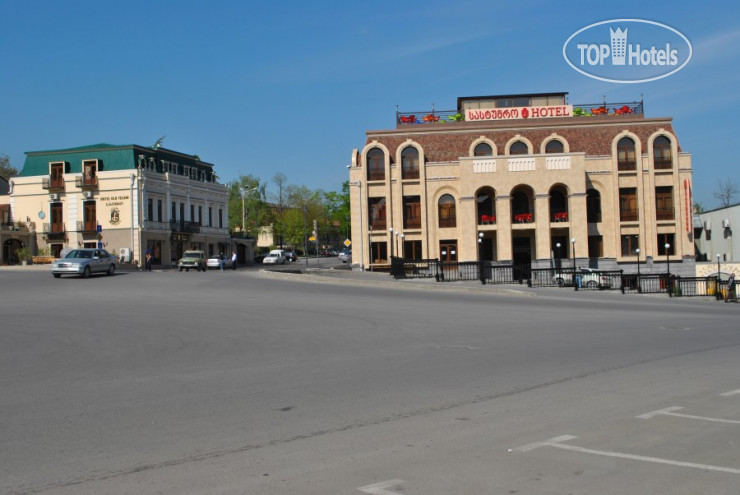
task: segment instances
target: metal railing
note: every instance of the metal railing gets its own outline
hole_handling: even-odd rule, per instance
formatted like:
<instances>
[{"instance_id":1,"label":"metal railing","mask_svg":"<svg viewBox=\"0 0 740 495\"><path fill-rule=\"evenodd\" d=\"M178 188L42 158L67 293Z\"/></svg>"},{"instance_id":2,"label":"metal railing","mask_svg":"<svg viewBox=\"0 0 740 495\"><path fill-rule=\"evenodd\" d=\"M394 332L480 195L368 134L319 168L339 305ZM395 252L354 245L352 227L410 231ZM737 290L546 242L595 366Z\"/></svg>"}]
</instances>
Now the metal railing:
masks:
<instances>
[{"instance_id":1,"label":"metal railing","mask_svg":"<svg viewBox=\"0 0 740 495\"><path fill-rule=\"evenodd\" d=\"M200 231L201 226L199 222L188 221L184 221L172 220L170 223L170 228L173 232L192 233L196 233Z\"/></svg>"},{"instance_id":2,"label":"metal railing","mask_svg":"<svg viewBox=\"0 0 740 495\"><path fill-rule=\"evenodd\" d=\"M540 287L571 288L577 290L619 290L624 294L666 294L671 297L693 297L700 296L724 299L729 289L727 281L717 281L716 277L683 277L665 273L659 274L626 274L621 270L592 270L575 268L541 268L533 269L530 265L520 264L500 264L490 261L445 262L435 259L410 260L391 256L390 273L395 279L434 279L439 282L479 281L483 284L522 284L526 282L529 287Z\"/></svg>"}]
</instances>

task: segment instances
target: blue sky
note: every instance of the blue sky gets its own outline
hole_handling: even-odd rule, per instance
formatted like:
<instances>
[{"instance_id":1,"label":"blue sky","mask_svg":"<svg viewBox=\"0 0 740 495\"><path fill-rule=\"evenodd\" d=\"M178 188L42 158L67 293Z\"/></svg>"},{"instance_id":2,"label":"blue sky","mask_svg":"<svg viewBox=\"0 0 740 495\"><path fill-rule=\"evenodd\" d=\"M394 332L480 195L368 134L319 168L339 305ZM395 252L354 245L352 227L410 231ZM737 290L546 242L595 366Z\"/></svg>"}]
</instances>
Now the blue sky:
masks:
<instances>
[{"instance_id":1,"label":"blue sky","mask_svg":"<svg viewBox=\"0 0 740 495\"><path fill-rule=\"evenodd\" d=\"M340 191L352 149L363 147L366 130L394 128L395 110L453 110L458 96L567 91L571 102L632 101L644 97L646 117L671 116L683 150L693 153L694 197L708 209L719 205L713 195L720 179L730 179L740 186L740 158L734 148L740 134L740 5L736 2L650 2L448 1L316 1L312 2L132 1L128 2L0 0L0 153L8 154L14 167L22 169L26 151L62 148L98 143L151 145L164 134L166 148L199 155L213 164L224 183L249 173L268 181L279 171L286 175L290 184ZM693 44L693 56L686 68L664 79L638 84L621 84L598 81L575 72L563 59L561 48L570 35L586 25L613 18L638 18L664 23L683 33Z\"/></svg>"}]
</instances>

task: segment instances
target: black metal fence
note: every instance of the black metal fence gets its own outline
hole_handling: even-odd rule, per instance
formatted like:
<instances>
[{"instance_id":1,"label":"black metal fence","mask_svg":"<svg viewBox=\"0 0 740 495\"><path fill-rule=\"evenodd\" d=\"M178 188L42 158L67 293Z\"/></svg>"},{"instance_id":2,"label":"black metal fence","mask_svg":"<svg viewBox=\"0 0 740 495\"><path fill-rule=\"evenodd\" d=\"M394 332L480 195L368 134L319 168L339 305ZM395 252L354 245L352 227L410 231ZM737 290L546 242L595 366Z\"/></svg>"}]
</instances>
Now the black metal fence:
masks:
<instances>
[{"instance_id":1,"label":"black metal fence","mask_svg":"<svg viewBox=\"0 0 740 495\"><path fill-rule=\"evenodd\" d=\"M397 257L392 257L390 273L395 279L410 279L433 278L439 282L480 281L483 284L526 284L530 287L568 287L577 290L620 290L626 294L666 294L673 297L682 297L705 296L723 299L727 296L728 286L726 281L717 281L716 277L684 277L666 274L626 274L621 270L606 271L583 268L555 268L533 269L530 265L507 264L498 264L489 261L477 262L444 262L437 259L407 260Z\"/></svg>"}]
</instances>

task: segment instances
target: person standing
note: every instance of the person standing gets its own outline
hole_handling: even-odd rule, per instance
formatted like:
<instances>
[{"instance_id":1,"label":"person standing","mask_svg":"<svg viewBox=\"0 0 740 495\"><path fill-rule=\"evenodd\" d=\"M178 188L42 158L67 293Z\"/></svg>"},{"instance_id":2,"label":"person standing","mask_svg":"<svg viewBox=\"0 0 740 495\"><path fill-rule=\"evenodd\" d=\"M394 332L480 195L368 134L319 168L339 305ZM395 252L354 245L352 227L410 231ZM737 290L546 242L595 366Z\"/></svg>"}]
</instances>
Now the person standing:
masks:
<instances>
[{"instance_id":1,"label":"person standing","mask_svg":"<svg viewBox=\"0 0 740 495\"><path fill-rule=\"evenodd\" d=\"M231 259L232 263L232 269L235 270L236 270L237 259L237 255L235 251L232 251L232 255Z\"/></svg>"},{"instance_id":2,"label":"person standing","mask_svg":"<svg viewBox=\"0 0 740 495\"><path fill-rule=\"evenodd\" d=\"M148 250L145 257L145 270L151 272L152 268L152 256L151 254Z\"/></svg>"},{"instance_id":3,"label":"person standing","mask_svg":"<svg viewBox=\"0 0 740 495\"><path fill-rule=\"evenodd\" d=\"M736 284L735 278L735 274L733 271L730 275L728 282L727 291L726 295L725 302L733 302L738 303Z\"/></svg>"},{"instance_id":4,"label":"person standing","mask_svg":"<svg viewBox=\"0 0 740 495\"><path fill-rule=\"evenodd\" d=\"M224 254L222 251L219 256L219 266L221 271L223 272L224 270Z\"/></svg>"}]
</instances>

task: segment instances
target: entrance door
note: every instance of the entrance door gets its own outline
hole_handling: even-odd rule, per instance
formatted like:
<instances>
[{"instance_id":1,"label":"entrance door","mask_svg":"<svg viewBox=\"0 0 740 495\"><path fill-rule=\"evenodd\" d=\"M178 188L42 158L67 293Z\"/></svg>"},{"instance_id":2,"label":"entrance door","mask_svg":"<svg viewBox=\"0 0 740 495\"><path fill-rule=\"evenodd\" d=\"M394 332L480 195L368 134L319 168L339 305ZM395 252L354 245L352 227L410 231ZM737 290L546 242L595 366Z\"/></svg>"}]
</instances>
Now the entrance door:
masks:
<instances>
[{"instance_id":1,"label":"entrance door","mask_svg":"<svg viewBox=\"0 0 740 495\"><path fill-rule=\"evenodd\" d=\"M531 273L531 259L532 255L530 241L530 237L513 237L513 261L514 265L513 272L514 280L521 281L529 278Z\"/></svg>"}]
</instances>

